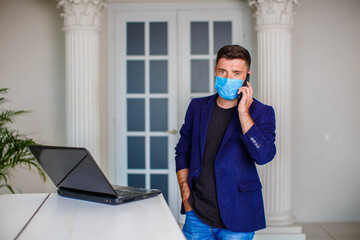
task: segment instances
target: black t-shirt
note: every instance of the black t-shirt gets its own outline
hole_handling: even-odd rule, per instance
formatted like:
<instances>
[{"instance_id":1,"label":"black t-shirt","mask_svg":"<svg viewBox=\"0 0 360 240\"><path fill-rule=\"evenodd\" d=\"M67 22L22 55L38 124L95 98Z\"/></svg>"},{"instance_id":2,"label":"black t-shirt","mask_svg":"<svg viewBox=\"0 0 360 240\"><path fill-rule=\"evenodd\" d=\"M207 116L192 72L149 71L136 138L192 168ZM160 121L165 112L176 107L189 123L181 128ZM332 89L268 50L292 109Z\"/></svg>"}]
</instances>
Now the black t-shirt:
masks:
<instances>
[{"instance_id":1,"label":"black t-shirt","mask_svg":"<svg viewBox=\"0 0 360 240\"><path fill-rule=\"evenodd\" d=\"M236 107L228 109L224 109L215 104L210 120L207 133L204 155L203 166L199 177L189 197L189 202L195 213L203 222L213 227L220 228L226 228L223 223L220 214L217 199L215 172L215 158L224 135L230 121L236 109Z\"/></svg>"}]
</instances>

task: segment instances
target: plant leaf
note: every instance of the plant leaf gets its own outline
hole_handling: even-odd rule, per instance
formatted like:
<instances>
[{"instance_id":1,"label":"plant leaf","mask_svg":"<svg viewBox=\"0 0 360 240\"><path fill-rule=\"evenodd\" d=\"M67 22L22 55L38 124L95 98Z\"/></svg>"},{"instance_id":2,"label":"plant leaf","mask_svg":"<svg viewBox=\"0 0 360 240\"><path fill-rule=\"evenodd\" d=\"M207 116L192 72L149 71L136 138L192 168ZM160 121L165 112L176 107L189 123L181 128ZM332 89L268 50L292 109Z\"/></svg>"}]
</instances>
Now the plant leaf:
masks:
<instances>
[{"instance_id":1,"label":"plant leaf","mask_svg":"<svg viewBox=\"0 0 360 240\"><path fill-rule=\"evenodd\" d=\"M45 183L46 177L45 173L28 148L29 144L36 144L32 139L22 135L17 131L9 129L6 124L10 124L14 122L14 117L21 114L28 113L30 111L18 110L20 111L6 110L1 109L0 116L0 187L7 187L13 194L14 192L13 188L8 182L9 178L14 176L10 173L18 166L23 166L30 171L33 169L37 170L40 177ZM0 89L0 94L6 94L8 90L7 88ZM5 101L5 98L0 98L0 102ZM1 185L1 182L6 183Z\"/></svg>"},{"instance_id":2,"label":"plant leaf","mask_svg":"<svg viewBox=\"0 0 360 240\"><path fill-rule=\"evenodd\" d=\"M15 194L15 193L11 185L7 184L2 184L1 183L0 188L4 187L8 188L11 193L14 194Z\"/></svg>"}]
</instances>

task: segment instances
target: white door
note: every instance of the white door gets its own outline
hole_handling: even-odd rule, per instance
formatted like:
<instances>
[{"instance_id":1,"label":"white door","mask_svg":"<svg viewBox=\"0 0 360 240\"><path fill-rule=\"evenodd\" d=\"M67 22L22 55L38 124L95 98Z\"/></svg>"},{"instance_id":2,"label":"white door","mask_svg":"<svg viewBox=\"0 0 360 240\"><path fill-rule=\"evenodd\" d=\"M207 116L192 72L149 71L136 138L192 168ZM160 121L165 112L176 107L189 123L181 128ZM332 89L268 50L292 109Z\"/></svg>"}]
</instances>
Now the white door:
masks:
<instances>
[{"instance_id":1,"label":"white door","mask_svg":"<svg viewBox=\"0 0 360 240\"><path fill-rule=\"evenodd\" d=\"M172 179L176 178L173 160L175 156L173 148L177 140L177 122L176 115L177 111L176 104L177 99L176 88L176 12L166 11L119 11L116 17L116 39L115 43L116 53L116 110L116 136L116 183L124 185L146 188L156 188L161 190L171 209L177 210L177 184Z\"/></svg>"},{"instance_id":2,"label":"white door","mask_svg":"<svg viewBox=\"0 0 360 240\"><path fill-rule=\"evenodd\" d=\"M180 6L185 6L189 8L189 4L183 5L159 5L160 10L155 7L142 11L139 4L126 10L120 10L122 5L117 5L110 7L109 22L109 34L110 39L109 50L110 59L109 76L110 86L114 86L114 98L115 120L114 134L109 127L109 135L113 134L115 141L114 147L115 183L125 185L161 189L174 215L179 222L183 222L183 217L179 214L181 202L175 170L175 154L174 149L179 137L178 132L183 121L187 106L191 98L204 96L214 93L214 65L217 51L222 46L228 44L240 44L250 49L250 26L244 26L248 23L249 11L244 13L244 6L234 10L222 10L216 7L217 10L205 10L198 4L199 10L185 10ZM150 8L145 3L142 8Z\"/></svg>"}]
</instances>

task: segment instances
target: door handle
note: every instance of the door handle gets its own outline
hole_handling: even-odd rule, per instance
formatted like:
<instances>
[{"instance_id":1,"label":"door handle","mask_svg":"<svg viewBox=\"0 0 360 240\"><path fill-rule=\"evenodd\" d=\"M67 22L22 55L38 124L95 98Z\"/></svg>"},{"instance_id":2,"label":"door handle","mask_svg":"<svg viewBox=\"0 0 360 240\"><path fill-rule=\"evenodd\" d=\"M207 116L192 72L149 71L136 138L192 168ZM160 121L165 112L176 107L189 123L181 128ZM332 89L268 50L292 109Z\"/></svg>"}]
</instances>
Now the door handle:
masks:
<instances>
[{"instance_id":1,"label":"door handle","mask_svg":"<svg viewBox=\"0 0 360 240\"><path fill-rule=\"evenodd\" d=\"M173 130L168 130L163 132L166 133L170 133L175 135L176 133L177 135L177 132L174 128Z\"/></svg>"}]
</instances>

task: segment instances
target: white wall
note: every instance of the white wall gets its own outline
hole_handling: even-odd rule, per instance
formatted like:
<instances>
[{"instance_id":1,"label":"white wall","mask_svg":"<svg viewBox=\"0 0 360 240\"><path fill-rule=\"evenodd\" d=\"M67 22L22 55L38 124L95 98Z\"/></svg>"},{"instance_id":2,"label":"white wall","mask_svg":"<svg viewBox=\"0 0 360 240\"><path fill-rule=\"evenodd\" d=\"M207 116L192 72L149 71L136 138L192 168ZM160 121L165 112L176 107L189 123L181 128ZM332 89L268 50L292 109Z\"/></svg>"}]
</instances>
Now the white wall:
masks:
<instances>
[{"instance_id":1,"label":"white wall","mask_svg":"<svg viewBox=\"0 0 360 240\"><path fill-rule=\"evenodd\" d=\"M357 26L360 22L360 0L300 0L300 6L296 8L295 27L293 34L292 131L292 193L293 211L298 221L304 222L327 221L360 221L360 173L360 142L357 138L360 134L360 95L358 91L360 87L360 30ZM62 145L66 144L65 131L65 47L64 34L62 30L63 20L60 16L61 10L56 8L56 1L40 0L0 0L0 87L11 88L7 97L12 101L1 107L32 110L33 112L19 118L14 127L28 134L40 143L47 144ZM104 27L100 39L100 113L101 165L106 174L109 169L107 154L107 95L106 28ZM14 174L13 183L24 192L46 192L55 190L52 183L42 184L36 175L18 169ZM106 27L106 14L102 25ZM0 190L0 194L7 191Z\"/></svg>"},{"instance_id":2,"label":"white wall","mask_svg":"<svg viewBox=\"0 0 360 240\"><path fill-rule=\"evenodd\" d=\"M40 0L20 0L12 1L0 0L0 88L9 88L9 92L6 97L10 100L0 108L32 110L32 112L17 118L16 124L11 126L42 144L64 145L66 143L65 134L65 54L64 35L61 29L63 20L59 17L61 12L56 8L56 1ZM19 168L13 174L12 183L24 192L37 192L54 191L55 189L50 181L43 185L38 176L23 169ZM0 193L8 193L7 189L1 189Z\"/></svg>"},{"instance_id":3,"label":"white wall","mask_svg":"<svg viewBox=\"0 0 360 240\"><path fill-rule=\"evenodd\" d=\"M306 222L327 221L360 221L360 93L360 0L302 0L296 11L295 22L295 29L293 33L293 70L292 93L292 182L293 211L298 221Z\"/></svg>"}]
</instances>

